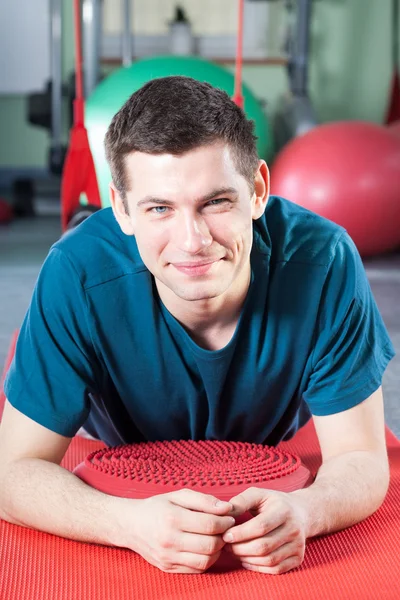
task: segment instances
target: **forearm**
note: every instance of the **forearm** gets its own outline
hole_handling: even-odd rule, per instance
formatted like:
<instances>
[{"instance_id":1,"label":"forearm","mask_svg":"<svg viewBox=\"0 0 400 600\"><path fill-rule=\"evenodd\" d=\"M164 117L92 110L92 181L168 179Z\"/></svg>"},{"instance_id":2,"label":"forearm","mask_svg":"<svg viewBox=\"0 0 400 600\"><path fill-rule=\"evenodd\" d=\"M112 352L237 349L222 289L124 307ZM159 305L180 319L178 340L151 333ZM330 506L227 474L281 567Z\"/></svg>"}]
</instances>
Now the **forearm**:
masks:
<instances>
[{"instance_id":1,"label":"forearm","mask_svg":"<svg viewBox=\"0 0 400 600\"><path fill-rule=\"evenodd\" d=\"M389 470L386 462L369 452L363 451L354 451L332 458L323 464L317 474L315 482L308 488L292 492L300 501L301 499L307 515L306 537L311 537L341 530L365 519L378 509L384 500L389 482Z\"/></svg>"},{"instance_id":2,"label":"forearm","mask_svg":"<svg viewBox=\"0 0 400 600\"><path fill-rule=\"evenodd\" d=\"M119 545L118 541L121 530L121 513L119 504L123 499L112 497L90 487L73 474L58 465L43 460L27 458L14 462L2 476L0 487L0 517L14 524L21 525L75 540L110 545Z\"/></svg>"}]
</instances>

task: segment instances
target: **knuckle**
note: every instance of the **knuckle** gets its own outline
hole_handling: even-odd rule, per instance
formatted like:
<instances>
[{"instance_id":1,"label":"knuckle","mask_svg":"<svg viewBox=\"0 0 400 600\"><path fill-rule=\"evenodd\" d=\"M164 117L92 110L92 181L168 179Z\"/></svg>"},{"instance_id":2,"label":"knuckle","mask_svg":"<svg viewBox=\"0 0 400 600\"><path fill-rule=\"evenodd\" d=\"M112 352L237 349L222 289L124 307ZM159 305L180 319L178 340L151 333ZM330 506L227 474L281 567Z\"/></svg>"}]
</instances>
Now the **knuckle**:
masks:
<instances>
[{"instance_id":1,"label":"knuckle","mask_svg":"<svg viewBox=\"0 0 400 600\"><path fill-rule=\"evenodd\" d=\"M166 530L160 533L159 541L159 544L162 550L164 550L169 549L173 547L173 538L169 531L167 530Z\"/></svg>"},{"instance_id":2,"label":"knuckle","mask_svg":"<svg viewBox=\"0 0 400 600\"><path fill-rule=\"evenodd\" d=\"M285 573L297 567L301 564L301 562L298 558L294 558L291 560L282 562L273 567L273 573L279 575Z\"/></svg>"},{"instance_id":3,"label":"knuckle","mask_svg":"<svg viewBox=\"0 0 400 600\"><path fill-rule=\"evenodd\" d=\"M203 550L206 555L210 555L214 554L217 549L216 547L217 545L216 541L213 539L209 539L211 540L207 540L204 544Z\"/></svg>"},{"instance_id":4,"label":"knuckle","mask_svg":"<svg viewBox=\"0 0 400 600\"><path fill-rule=\"evenodd\" d=\"M301 537L302 533L299 526L296 524L294 525L293 526L291 532L291 536L293 540L297 539L297 538Z\"/></svg>"},{"instance_id":5,"label":"knuckle","mask_svg":"<svg viewBox=\"0 0 400 600\"><path fill-rule=\"evenodd\" d=\"M263 556L268 554L269 550L269 545L268 543L264 541L261 541L257 544L256 549L256 554L259 555Z\"/></svg>"},{"instance_id":6,"label":"knuckle","mask_svg":"<svg viewBox=\"0 0 400 600\"><path fill-rule=\"evenodd\" d=\"M166 556L160 555L158 558L158 563L159 569L165 572L169 572L173 570L174 566L171 562Z\"/></svg>"},{"instance_id":7,"label":"knuckle","mask_svg":"<svg viewBox=\"0 0 400 600\"><path fill-rule=\"evenodd\" d=\"M278 565L274 566L274 570L275 574L279 575L285 573L288 568L282 563L280 564L276 564Z\"/></svg>"},{"instance_id":8,"label":"knuckle","mask_svg":"<svg viewBox=\"0 0 400 600\"><path fill-rule=\"evenodd\" d=\"M305 547L299 547L293 557L293 561L297 562L296 563L296 566L298 566L303 562L305 554Z\"/></svg>"},{"instance_id":9,"label":"knuckle","mask_svg":"<svg viewBox=\"0 0 400 600\"><path fill-rule=\"evenodd\" d=\"M284 504L281 508L281 514L282 518L286 521L289 520L291 516L291 512L290 507L286 504Z\"/></svg>"},{"instance_id":10,"label":"knuckle","mask_svg":"<svg viewBox=\"0 0 400 600\"><path fill-rule=\"evenodd\" d=\"M278 558L272 554L265 557L265 562L266 566L271 567L275 567L277 564L278 566Z\"/></svg>"},{"instance_id":11,"label":"knuckle","mask_svg":"<svg viewBox=\"0 0 400 600\"><path fill-rule=\"evenodd\" d=\"M205 521L204 528L206 534L210 535L215 533L217 528L216 523L213 519L209 518L208 517Z\"/></svg>"},{"instance_id":12,"label":"knuckle","mask_svg":"<svg viewBox=\"0 0 400 600\"><path fill-rule=\"evenodd\" d=\"M160 570L166 573L170 573L175 572L175 567L174 569L173 565L165 565L161 564L159 568L160 568Z\"/></svg>"},{"instance_id":13,"label":"knuckle","mask_svg":"<svg viewBox=\"0 0 400 600\"><path fill-rule=\"evenodd\" d=\"M200 557L195 561L194 568L195 568L201 571L205 571L208 567L210 563L210 559L207 557Z\"/></svg>"},{"instance_id":14,"label":"knuckle","mask_svg":"<svg viewBox=\"0 0 400 600\"><path fill-rule=\"evenodd\" d=\"M221 536L217 536L215 539L214 543L213 552L214 553L221 551L225 546L225 543Z\"/></svg>"},{"instance_id":15,"label":"knuckle","mask_svg":"<svg viewBox=\"0 0 400 600\"><path fill-rule=\"evenodd\" d=\"M167 567L171 565L170 555L169 554L166 550L162 549L158 552L158 554L157 558L159 563L164 567Z\"/></svg>"},{"instance_id":16,"label":"knuckle","mask_svg":"<svg viewBox=\"0 0 400 600\"><path fill-rule=\"evenodd\" d=\"M259 535L264 535L268 530L268 523L264 520L260 520L258 525L258 529Z\"/></svg>"}]
</instances>

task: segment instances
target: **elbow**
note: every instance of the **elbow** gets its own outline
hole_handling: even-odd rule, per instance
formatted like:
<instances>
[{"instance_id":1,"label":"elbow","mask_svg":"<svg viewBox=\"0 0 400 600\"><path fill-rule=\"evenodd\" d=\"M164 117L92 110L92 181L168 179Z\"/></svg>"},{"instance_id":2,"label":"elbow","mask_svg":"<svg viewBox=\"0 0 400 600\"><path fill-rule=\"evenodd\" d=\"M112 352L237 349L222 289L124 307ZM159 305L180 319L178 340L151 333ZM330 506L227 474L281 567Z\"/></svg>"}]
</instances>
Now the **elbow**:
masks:
<instances>
[{"instance_id":1,"label":"elbow","mask_svg":"<svg viewBox=\"0 0 400 600\"><path fill-rule=\"evenodd\" d=\"M0 519L14 525L18 525L22 524L13 519L11 515L7 512L6 505L7 507L7 502L10 503L10 494L6 491L9 489L9 485L7 482L7 471L4 469L0 471Z\"/></svg>"},{"instance_id":2,"label":"elbow","mask_svg":"<svg viewBox=\"0 0 400 600\"><path fill-rule=\"evenodd\" d=\"M389 467L386 472L383 476L382 488L382 494L381 501L378 507L379 508L383 503L388 493L390 485L390 474Z\"/></svg>"},{"instance_id":3,"label":"elbow","mask_svg":"<svg viewBox=\"0 0 400 600\"><path fill-rule=\"evenodd\" d=\"M2 520L8 522L12 524L16 524L16 523L5 510L4 505L5 503L4 494L0 494L0 520ZM0 489L4 489L2 487L3 483L4 482L0 481Z\"/></svg>"},{"instance_id":4,"label":"elbow","mask_svg":"<svg viewBox=\"0 0 400 600\"><path fill-rule=\"evenodd\" d=\"M21 525L21 523L20 523L15 520L8 514L2 509L1 504L0 506L0 521L2 520L11 524L16 525Z\"/></svg>"},{"instance_id":5,"label":"elbow","mask_svg":"<svg viewBox=\"0 0 400 600\"><path fill-rule=\"evenodd\" d=\"M377 511L381 507L385 500L387 496L389 490L390 484L390 471L389 466L387 458L382 465L380 462L380 467L375 474L373 478L372 485L374 504L371 514Z\"/></svg>"}]
</instances>

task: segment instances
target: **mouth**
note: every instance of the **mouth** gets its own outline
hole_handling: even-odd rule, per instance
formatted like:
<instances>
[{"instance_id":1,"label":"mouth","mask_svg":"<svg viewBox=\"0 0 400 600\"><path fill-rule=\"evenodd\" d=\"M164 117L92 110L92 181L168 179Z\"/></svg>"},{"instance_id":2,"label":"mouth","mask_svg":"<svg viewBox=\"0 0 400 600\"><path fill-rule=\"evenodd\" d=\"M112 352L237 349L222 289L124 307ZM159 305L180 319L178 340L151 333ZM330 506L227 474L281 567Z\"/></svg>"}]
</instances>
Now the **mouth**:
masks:
<instances>
[{"instance_id":1,"label":"mouth","mask_svg":"<svg viewBox=\"0 0 400 600\"><path fill-rule=\"evenodd\" d=\"M222 259L217 259L217 260L197 262L176 263L172 263L175 268L179 271L187 275L192 276L199 276L204 274L208 272L215 263L220 262L218 261Z\"/></svg>"}]
</instances>

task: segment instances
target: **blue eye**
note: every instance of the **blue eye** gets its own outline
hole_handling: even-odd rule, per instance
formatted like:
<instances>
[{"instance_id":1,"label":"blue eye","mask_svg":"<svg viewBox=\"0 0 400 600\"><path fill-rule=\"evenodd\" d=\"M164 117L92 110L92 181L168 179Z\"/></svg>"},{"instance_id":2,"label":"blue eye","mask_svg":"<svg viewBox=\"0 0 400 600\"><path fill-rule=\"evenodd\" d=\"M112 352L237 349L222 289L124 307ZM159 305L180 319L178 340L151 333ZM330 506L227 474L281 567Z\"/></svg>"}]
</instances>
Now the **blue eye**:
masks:
<instances>
[{"instance_id":1,"label":"blue eye","mask_svg":"<svg viewBox=\"0 0 400 600\"><path fill-rule=\"evenodd\" d=\"M154 212L157 214L165 214L165 213L168 208L169 207L163 206L155 206L150 209L149 208L150 212Z\"/></svg>"},{"instance_id":2,"label":"blue eye","mask_svg":"<svg viewBox=\"0 0 400 600\"><path fill-rule=\"evenodd\" d=\"M218 205L222 203L229 202L229 200L222 198L218 198L220 199L216 199L212 200L208 203L206 204L215 205L213 206ZM217 204L214 204L215 203Z\"/></svg>"}]
</instances>

